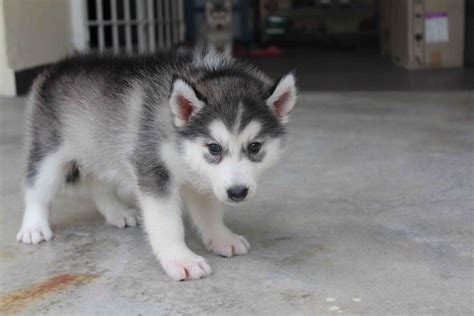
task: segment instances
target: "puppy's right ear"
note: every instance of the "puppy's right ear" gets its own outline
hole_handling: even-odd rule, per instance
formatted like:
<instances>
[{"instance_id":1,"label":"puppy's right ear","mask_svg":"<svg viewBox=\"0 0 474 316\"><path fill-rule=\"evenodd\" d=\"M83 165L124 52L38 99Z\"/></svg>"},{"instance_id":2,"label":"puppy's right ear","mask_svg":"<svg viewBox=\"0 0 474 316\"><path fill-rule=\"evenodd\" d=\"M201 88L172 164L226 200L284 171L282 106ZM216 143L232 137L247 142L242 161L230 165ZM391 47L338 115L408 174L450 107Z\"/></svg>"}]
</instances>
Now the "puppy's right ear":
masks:
<instances>
[{"instance_id":1,"label":"puppy's right ear","mask_svg":"<svg viewBox=\"0 0 474 316\"><path fill-rule=\"evenodd\" d=\"M267 104L280 120L284 124L288 122L288 114L293 108L296 102L297 96L296 80L293 73L289 73L281 78L274 88L270 96L267 100Z\"/></svg>"},{"instance_id":2,"label":"puppy's right ear","mask_svg":"<svg viewBox=\"0 0 474 316\"><path fill-rule=\"evenodd\" d=\"M204 102L199 99L195 90L187 83L181 79L175 79L172 84L171 95L169 101L170 106L172 112L174 116L174 124L178 127L182 127L186 125L190 118L196 114L204 106Z\"/></svg>"}]
</instances>

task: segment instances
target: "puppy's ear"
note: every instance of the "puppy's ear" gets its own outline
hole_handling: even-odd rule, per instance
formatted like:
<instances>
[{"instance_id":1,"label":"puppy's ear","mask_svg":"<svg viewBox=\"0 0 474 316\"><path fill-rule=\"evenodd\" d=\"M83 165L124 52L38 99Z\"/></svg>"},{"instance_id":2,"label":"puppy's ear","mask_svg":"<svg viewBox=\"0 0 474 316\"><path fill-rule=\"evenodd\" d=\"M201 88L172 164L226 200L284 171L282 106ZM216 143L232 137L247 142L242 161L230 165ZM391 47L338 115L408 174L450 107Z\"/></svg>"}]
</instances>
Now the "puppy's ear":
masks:
<instances>
[{"instance_id":1,"label":"puppy's ear","mask_svg":"<svg viewBox=\"0 0 474 316\"><path fill-rule=\"evenodd\" d=\"M288 115L296 103L297 95L296 81L292 72L283 76L274 87L266 101L267 104L273 112L279 118L282 123L288 123Z\"/></svg>"},{"instance_id":2,"label":"puppy's ear","mask_svg":"<svg viewBox=\"0 0 474 316\"><path fill-rule=\"evenodd\" d=\"M191 117L198 113L199 109L200 111L204 105L204 102L198 98L196 91L187 83L181 79L175 79L172 84L171 95L169 101L170 106L172 112L174 116L174 123L177 127L181 127L185 126Z\"/></svg>"}]
</instances>

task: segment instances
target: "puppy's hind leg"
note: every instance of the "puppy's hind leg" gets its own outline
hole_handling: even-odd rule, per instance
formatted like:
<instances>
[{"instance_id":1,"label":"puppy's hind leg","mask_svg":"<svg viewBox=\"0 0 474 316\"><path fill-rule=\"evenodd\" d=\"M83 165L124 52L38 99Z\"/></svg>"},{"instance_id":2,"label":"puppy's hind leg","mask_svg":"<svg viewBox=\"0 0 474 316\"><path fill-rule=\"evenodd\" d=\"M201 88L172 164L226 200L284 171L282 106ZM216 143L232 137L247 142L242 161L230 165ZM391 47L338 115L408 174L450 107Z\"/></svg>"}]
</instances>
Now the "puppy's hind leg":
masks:
<instances>
[{"instance_id":1,"label":"puppy's hind leg","mask_svg":"<svg viewBox=\"0 0 474 316\"><path fill-rule=\"evenodd\" d=\"M94 180L90 180L90 186L93 199L99 211L104 217L109 224L120 228L137 226L136 210L129 207L119 200L115 186L105 182Z\"/></svg>"},{"instance_id":2,"label":"puppy's hind leg","mask_svg":"<svg viewBox=\"0 0 474 316\"><path fill-rule=\"evenodd\" d=\"M250 248L249 242L243 237L232 232L225 224L223 218L223 212L219 202L212 193L208 193L200 192L190 185L185 185L182 189L182 195L188 210L194 222L202 236L203 241L208 250L225 257L231 257L235 255L242 255L247 254Z\"/></svg>"},{"instance_id":3,"label":"puppy's hind leg","mask_svg":"<svg viewBox=\"0 0 474 316\"><path fill-rule=\"evenodd\" d=\"M66 166L67 162L65 161L63 153L59 150L52 153L48 153L44 155L36 155L37 151L32 148L28 161L25 194L25 209L21 228L17 235L17 239L19 242L36 244L44 240L49 241L53 235L49 223L49 211L50 205L58 189L65 179Z\"/></svg>"}]
</instances>

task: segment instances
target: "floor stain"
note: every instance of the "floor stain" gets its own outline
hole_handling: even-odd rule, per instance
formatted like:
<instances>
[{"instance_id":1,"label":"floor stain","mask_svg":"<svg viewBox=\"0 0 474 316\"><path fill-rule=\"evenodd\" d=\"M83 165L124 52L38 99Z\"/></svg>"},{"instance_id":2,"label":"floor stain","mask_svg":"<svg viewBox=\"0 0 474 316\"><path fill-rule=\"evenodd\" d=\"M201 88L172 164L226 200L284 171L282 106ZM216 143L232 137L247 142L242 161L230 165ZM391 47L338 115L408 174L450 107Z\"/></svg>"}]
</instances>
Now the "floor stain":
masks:
<instances>
[{"instance_id":1,"label":"floor stain","mask_svg":"<svg viewBox=\"0 0 474 316\"><path fill-rule=\"evenodd\" d=\"M293 239L289 236L283 236L279 237L261 241L260 243L263 248L268 248L272 247L276 244L283 241L288 241Z\"/></svg>"},{"instance_id":2,"label":"floor stain","mask_svg":"<svg viewBox=\"0 0 474 316\"><path fill-rule=\"evenodd\" d=\"M303 292L293 290L290 290L280 293L286 300L291 301L300 300L304 299L303 300L312 298L312 297L311 293Z\"/></svg>"},{"instance_id":3,"label":"floor stain","mask_svg":"<svg viewBox=\"0 0 474 316\"><path fill-rule=\"evenodd\" d=\"M0 297L0 313L14 313L24 308L33 301L44 298L47 295L55 293L72 286L77 285L82 285L92 281L98 276L86 274L77 275L71 274L61 274L48 279L40 283L34 284L26 288L15 291Z\"/></svg>"},{"instance_id":4,"label":"floor stain","mask_svg":"<svg viewBox=\"0 0 474 316\"><path fill-rule=\"evenodd\" d=\"M292 256L286 257L281 260L282 265L291 265L296 264L303 261L308 258L312 257L321 252L326 250L325 246L321 244L317 244L312 247L311 248L300 251Z\"/></svg>"},{"instance_id":5,"label":"floor stain","mask_svg":"<svg viewBox=\"0 0 474 316\"><path fill-rule=\"evenodd\" d=\"M14 253L10 251L6 251L0 250L0 260L10 260L15 258L15 257Z\"/></svg>"}]
</instances>

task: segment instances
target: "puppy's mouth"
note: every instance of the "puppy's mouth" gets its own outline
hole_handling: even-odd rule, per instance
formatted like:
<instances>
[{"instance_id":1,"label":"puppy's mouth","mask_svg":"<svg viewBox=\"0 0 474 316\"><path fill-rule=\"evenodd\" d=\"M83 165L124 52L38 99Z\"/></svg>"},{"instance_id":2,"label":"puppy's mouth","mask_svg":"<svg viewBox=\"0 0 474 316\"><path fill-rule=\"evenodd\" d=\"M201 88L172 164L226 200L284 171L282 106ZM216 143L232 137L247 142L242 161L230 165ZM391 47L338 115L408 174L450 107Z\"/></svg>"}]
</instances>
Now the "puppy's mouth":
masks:
<instances>
[{"instance_id":1,"label":"puppy's mouth","mask_svg":"<svg viewBox=\"0 0 474 316\"><path fill-rule=\"evenodd\" d=\"M246 198L240 199L231 199L227 197L225 197L225 198L216 194L217 199L223 203L231 206L235 206L239 204L243 203L249 200L250 200L250 197L248 195Z\"/></svg>"},{"instance_id":2,"label":"puppy's mouth","mask_svg":"<svg viewBox=\"0 0 474 316\"><path fill-rule=\"evenodd\" d=\"M227 203L231 205L236 205L241 203L247 201L247 199L237 200L238 201L229 199L225 201L227 202Z\"/></svg>"}]
</instances>

